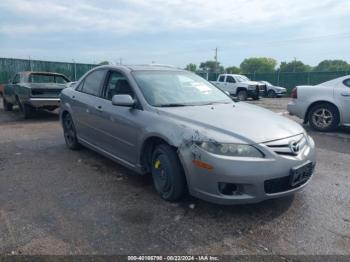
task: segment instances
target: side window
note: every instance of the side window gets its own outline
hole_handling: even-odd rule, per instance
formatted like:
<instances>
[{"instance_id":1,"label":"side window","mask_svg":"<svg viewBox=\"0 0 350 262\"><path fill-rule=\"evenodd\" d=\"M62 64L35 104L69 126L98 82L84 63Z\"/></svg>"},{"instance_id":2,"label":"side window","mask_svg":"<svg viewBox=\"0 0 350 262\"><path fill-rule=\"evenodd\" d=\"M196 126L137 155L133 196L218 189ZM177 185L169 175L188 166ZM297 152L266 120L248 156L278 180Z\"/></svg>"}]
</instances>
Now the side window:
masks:
<instances>
[{"instance_id":1,"label":"side window","mask_svg":"<svg viewBox=\"0 0 350 262\"><path fill-rule=\"evenodd\" d=\"M109 76L106 88L104 95L104 98L111 100L114 95L117 95L126 94L131 96L134 97L134 94L132 89L128 82L126 77L122 74L118 72L112 71Z\"/></svg>"},{"instance_id":2,"label":"side window","mask_svg":"<svg viewBox=\"0 0 350 262\"><path fill-rule=\"evenodd\" d=\"M347 85L345 86L350 87L350 78L348 79L347 79L343 81L344 85Z\"/></svg>"},{"instance_id":3,"label":"side window","mask_svg":"<svg viewBox=\"0 0 350 262\"><path fill-rule=\"evenodd\" d=\"M106 70L98 70L89 74L84 80L84 82L81 87L80 90L81 91L88 94L96 96L99 96L101 87L102 87L105 75Z\"/></svg>"},{"instance_id":4,"label":"side window","mask_svg":"<svg viewBox=\"0 0 350 262\"><path fill-rule=\"evenodd\" d=\"M231 76L227 76L226 81L226 82L231 83L236 83L235 79Z\"/></svg>"},{"instance_id":5,"label":"side window","mask_svg":"<svg viewBox=\"0 0 350 262\"><path fill-rule=\"evenodd\" d=\"M225 76L223 75L219 77L219 82L224 82L225 78Z\"/></svg>"},{"instance_id":6,"label":"side window","mask_svg":"<svg viewBox=\"0 0 350 262\"><path fill-rule=\"evenodd\" d=\"M18 74L17 73L13 79L13 84L16 84L20 82L20 75Z\"/></svg>"}]
</instances>

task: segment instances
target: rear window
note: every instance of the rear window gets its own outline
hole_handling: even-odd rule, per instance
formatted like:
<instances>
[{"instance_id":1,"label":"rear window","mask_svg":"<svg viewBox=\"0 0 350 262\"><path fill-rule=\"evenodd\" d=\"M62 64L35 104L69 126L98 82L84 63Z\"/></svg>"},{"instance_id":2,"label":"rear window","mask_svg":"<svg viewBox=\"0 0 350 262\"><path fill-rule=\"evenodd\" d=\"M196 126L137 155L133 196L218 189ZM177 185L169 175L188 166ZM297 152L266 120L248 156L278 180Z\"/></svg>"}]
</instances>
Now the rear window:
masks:
<instances>
[{"instance_id":1,"label":"rear window","mask_svg":"<svg viewBox=\"0 0 350 262\"><path fill-rule=\"evenodd\" d=\"M29 77L29 82L32 83L54 83L65 84L70 81L61 75L42 74L31 74Z\"/></svg>"}]
</instances>

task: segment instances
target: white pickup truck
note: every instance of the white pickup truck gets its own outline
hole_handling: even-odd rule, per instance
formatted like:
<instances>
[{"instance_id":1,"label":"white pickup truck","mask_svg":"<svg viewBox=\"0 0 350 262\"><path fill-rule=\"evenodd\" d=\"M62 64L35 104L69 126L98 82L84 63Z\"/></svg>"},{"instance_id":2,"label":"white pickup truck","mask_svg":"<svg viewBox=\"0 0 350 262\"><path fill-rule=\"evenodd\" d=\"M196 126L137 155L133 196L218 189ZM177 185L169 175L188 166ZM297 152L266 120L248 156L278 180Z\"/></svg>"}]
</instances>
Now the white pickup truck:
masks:
<instances>
[{"instance_id":1,"label":"white pickup truck","mask_svg":"<svg viewBox=\"0 0 350 262\"><path fill-rule=\"evenodd\" d=\"M253 98L254 100L258 100L260 94L266 92L266 85L255 81L251 81L250 79L243 75L231 74L219 74L217 81L211 81L212 85L213 84L222 90L229 93L230 95L235 96L240 100L244 101L249 97Z\"/></svg>"}]
</instances>

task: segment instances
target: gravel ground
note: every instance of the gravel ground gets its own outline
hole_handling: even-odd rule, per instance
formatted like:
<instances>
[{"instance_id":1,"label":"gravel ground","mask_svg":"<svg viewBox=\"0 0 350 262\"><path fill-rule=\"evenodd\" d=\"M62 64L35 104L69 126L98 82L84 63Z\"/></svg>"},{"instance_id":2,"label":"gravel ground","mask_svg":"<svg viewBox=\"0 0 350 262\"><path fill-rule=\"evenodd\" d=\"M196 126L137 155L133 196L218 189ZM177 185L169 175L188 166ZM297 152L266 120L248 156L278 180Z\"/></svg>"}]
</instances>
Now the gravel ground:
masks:
<instances>
[{"instance_id":1,"label":"gravel ground","mask_svg":"<svg viewBox=\"0 0 350 262\"><path fill-rule=\"evenodd\" d=\"M0 253L25 254L171 254L290 254L350 254L350 146L350 131L343 129L333 134L325 134L309 131L316 141L317 146L318 162L314 178L306 188L291 197L266 201L261 204L233 206L219 206L189 197L179 203L168 203L160 199L154 191L150 177L146 176L141 177L113 162L87 149L72 152L66 148L57 114L44 112L30 120L22 120L18 111L4 112L1 106L0 111ZM264 99L254 103L268 108L284 115L288 99Z\"/></svg>"}]
</instances>

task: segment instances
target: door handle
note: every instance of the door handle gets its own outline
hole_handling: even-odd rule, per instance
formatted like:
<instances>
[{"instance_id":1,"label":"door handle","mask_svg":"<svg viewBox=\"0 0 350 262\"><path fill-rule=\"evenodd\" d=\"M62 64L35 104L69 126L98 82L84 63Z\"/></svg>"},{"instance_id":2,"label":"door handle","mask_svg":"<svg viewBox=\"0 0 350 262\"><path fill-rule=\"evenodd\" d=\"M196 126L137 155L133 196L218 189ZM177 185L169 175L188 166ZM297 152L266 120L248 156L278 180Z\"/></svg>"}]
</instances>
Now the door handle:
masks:
<instances>
[{"instance_id":1,"label":"door handle","mask_svg":"<svg viewBox=\"0 0 350 262\"><path fill-rule=\"evenodd\" d=\"M103 112L102 106L95 106L95 109L100 112Z\"/></svg>"},{"instance_id":2,"label":"door handle","mask_svg":"<svg viewBox=\"0 0 350 262\"><path fill-rule=\"evenodd\" d=\"M341 93L341 95L346 97L350 97L350 93Z\"/></svg>"},{"instance_id":3,"label":"door handle","mask_svg":"<svg viewBox=\"0 0 350 262\"><path fill-rule=\"evenodd\" d=\"M74 100L75 99L75 95L74 94L71 98Z\"/></svg>"}]
</instances>

